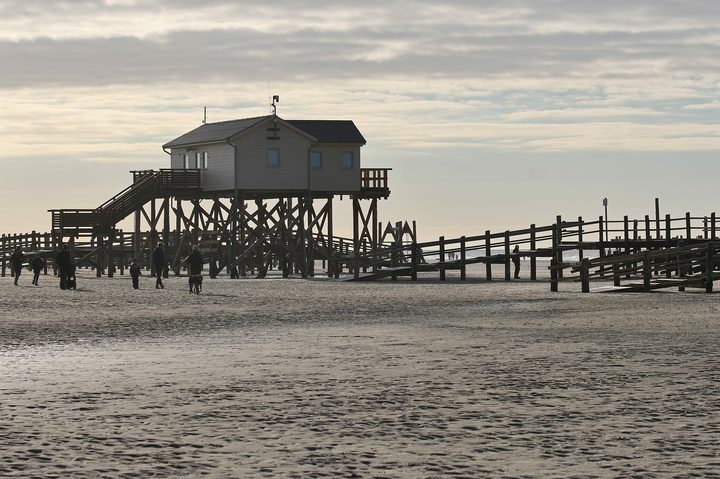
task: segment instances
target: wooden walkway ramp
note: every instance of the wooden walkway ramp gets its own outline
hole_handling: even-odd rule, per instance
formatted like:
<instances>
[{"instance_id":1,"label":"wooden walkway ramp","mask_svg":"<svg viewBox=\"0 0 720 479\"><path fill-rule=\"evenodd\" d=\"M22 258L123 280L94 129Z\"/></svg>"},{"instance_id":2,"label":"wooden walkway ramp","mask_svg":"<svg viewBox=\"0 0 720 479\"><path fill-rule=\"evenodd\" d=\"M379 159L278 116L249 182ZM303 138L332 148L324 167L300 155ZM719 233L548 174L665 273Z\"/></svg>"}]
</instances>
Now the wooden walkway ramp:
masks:
<instances>
[{"instance_id":1,"label":"wooden walkway ramp","mask_svg":"<svg viewBox=\"0 0 720 479\"><path fill-rule=\"evenodd\" d=\"M713 291L713 283L720 278L720 240L687 245L681 244L677 246L633 253L623 254L618 251L611 255L594 259L584 258L581 262L563 263L554 261L551 265L551 291L557 291L559 282L579 282L583 292L648 292L659 289L676 288L682 291L686 288L700 288L709 293ZM590 282L594 279L613 280L613 285L590 289Z\"/></svg>"}]
</instances>

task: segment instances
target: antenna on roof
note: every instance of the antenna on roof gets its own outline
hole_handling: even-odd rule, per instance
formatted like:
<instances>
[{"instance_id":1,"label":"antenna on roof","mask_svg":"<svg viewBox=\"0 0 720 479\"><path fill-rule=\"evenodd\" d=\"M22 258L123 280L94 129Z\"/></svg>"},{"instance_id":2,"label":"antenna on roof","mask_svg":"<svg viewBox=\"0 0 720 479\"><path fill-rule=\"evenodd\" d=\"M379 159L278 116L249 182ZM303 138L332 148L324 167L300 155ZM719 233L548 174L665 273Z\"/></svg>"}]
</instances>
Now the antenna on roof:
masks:
<instances>
[{"instance_id":1,"label":"antenna on roof","mask_svg":"<svg viewBox=\"0 0 720 479\"><path fill-rule=\"evenodd\" d=\"M273 95L272 100L272 104L271 104L273 111L274 112L272 112L274 116L277 116L276 111L276 102L280 103L279 102L279 95Z\"/></svg>"},{"instance_id":2,"label":"antenna on roof","mask_svg":"<svg viewBox=\"0 0 720 479\"><path fill-rule=\"evenodd\" d=\"M207 122L207 107L204 107L203 122L203 124L206 124Z\"/></svg>"}]
</instances>

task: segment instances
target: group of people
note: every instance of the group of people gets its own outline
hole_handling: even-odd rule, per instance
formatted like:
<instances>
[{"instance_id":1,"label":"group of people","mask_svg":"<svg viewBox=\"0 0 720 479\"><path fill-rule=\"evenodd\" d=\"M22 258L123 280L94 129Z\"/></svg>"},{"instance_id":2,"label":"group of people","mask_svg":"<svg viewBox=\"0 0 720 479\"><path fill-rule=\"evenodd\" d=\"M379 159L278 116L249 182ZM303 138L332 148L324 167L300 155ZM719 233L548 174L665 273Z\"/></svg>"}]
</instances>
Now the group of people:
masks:
<instances>
[{"instance_id":1,"label":"group of people","mask_svg":"<svg viewBox=\"0 0 720 479\"><path fill-rule=\"evenodd\" d=\"M18 287L18 282L25 259L23 252L21 247L17 247L10 259L11 269L14 275L14 285ZM38 286L38 282L40 274L45 267L45 262L37 252L30 264L34 274L32 284Z\"/></svg>"},{"instance_id":2,"label":"group of people","mask_svg":"<svg viewBox=\"0 0 720 479\"><path fill-rule=\"evenodd\" d=\"M56 257L55 262L59 270L58 274L60 278L60 289L74 288L75 265L69 251L68 245L66 243ZM14 275L14 285L18 287L18 282L21 275L25 259L22 248L18 246L10 258L11 268ZM39 286L39 279L41 272L46 268L46 263L39 253L35 253L33 260L29 263L34 274L32 282L33 285Z\"/></svg>"},{"instance_id":3,"label":"group of people","mask_svg":"<svg viewBox=\"0 0 720 479\"><path fill-rule=\"evenodd\" d=\"M60 252L56 255L55 262L60 280L60 289L70 289L75 287L75 265L67 244L64 244ZM156 289L165 289L162 280L163 274L167 268L163 242L159 242L153 252L152 260L156 275ZM189 266L191 278L201 278L203 265L203 259L198 245L193 245L192 253L185 259ZM14 283L17 287L25 260L21 247L17 247L10 259L11 269L14 275ZM46 264L37 252L30 264L34 274L32 284L38 286L39 277ZM137 259L133 259L129 269L134 289L139 289L139 278L142 274Z\"/></svg>"},{"instance_id":4,"label":"group of people","mask_svg":"<svg viewBox=\"0 0 720 479\"><path fill-rule=\"evenodd\" d=\"M159 242L153 251L152 258L152 262L155 270L156 280L155 289L165 289L162 280L163 275L167 269L167 263L164 250L164 242ZM203 259L198 245L193 245L192 252L185 260L188 263L191 277L202 275ZM135 257L130 265L130 273L134 290L139 288L139 278L142 274L138 261Z\"/></svg>"}]
</instances>

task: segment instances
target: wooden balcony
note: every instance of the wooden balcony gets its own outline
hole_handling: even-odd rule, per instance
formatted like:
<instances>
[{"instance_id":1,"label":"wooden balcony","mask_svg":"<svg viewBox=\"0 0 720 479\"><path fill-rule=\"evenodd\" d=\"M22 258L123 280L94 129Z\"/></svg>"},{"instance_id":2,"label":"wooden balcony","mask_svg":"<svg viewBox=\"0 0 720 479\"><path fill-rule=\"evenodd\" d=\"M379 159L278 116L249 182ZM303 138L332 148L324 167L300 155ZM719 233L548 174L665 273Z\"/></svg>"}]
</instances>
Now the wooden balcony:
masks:
<instances>
[{"instance_id":1,"label":"wooden balcony","mask_svg":"<svg viewBox=\"0 0 720 479\"><path fill-rule=\"evenodd\" d=\"M363 168L361 171L361 193L357 195L353 195L353 197L364 198L382 198L387 199L391 193L388 184L388 172L392 170L391 168Z\"/></svg>"}]
</instances>

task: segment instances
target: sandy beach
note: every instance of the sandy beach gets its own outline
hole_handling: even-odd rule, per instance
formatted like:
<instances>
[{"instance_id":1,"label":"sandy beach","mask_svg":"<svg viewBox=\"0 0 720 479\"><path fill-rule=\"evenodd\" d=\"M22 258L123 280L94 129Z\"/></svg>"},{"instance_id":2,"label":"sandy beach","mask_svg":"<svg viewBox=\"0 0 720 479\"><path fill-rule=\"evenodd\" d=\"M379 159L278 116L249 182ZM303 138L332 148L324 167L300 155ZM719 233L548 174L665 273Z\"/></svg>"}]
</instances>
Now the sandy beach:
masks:
<instances>
[{"instance_id":1,"label":"sandy beach","mask_svg":"<svg viewBox=\"0 0 720 479\"><path fill-rule=\"evenodd\" d=\"M31 274L24 273L17 288L10 277L0 278L0 408L0 477L364 477L387 478L471 477L720 477L720 293L666 291L647 294L582 294L577 284L551 294L547 281L437 281L436 277L412 281L357 283L320 279L207 279L202 295L187 294L187 278L168 278L164 290L154 290L154 279L144 275L136 292L127 276L95 278L91 271L81 271L77 291L61 291L54 276L41 276L39 287L30 286Z\"/></svg>"}]
</instances>

